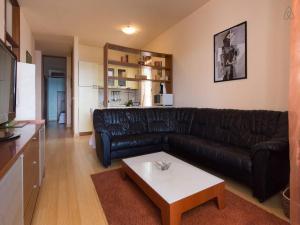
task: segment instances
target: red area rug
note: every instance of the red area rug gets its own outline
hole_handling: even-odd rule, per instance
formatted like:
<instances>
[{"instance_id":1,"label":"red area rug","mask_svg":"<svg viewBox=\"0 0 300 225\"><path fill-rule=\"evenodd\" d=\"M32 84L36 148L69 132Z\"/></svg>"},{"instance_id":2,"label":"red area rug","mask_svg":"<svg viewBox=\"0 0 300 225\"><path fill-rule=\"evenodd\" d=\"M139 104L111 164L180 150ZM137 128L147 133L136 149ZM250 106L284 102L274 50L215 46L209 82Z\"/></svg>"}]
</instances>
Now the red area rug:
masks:
<instances>
[{"instance_id":1,"label":"red area rug","mask_svg":"<svg viewBox=\"0 0 300 225\"><path fill-rule=\"evenodd\" d=\"M91 176L101 203L108 221L109 225L161 225L160 211L134 183L129 179L123 179L119 169L111 171L97 174ZM222 210L218 209L214 201L210 201L183 214L182 219L182 225L287 225L288 223L230 192L226 190L225 198L226 208Z\"/></svg>"}]
</instances>

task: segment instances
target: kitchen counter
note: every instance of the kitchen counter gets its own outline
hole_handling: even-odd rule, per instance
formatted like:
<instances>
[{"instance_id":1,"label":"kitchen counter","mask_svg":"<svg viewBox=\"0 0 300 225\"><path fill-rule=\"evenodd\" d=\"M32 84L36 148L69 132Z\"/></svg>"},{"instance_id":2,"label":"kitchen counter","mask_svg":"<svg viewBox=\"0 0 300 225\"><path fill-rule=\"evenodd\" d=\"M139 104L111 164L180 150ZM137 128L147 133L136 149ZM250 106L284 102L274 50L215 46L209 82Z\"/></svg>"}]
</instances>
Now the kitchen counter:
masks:
<instances>
[{"instance_id":1,"label":"kitchen counter","mask_svg":"<svg viewBox=\"0 0 300 225\"><path fill-rule=\"evenodd\" d=\"M175 106L132 106L128 107L124 105L118 105L120 106L116 106L100 107L96 109L109 109L118 108L122 109L131 108L171 108Z\"/></svg>"}]
</instances>

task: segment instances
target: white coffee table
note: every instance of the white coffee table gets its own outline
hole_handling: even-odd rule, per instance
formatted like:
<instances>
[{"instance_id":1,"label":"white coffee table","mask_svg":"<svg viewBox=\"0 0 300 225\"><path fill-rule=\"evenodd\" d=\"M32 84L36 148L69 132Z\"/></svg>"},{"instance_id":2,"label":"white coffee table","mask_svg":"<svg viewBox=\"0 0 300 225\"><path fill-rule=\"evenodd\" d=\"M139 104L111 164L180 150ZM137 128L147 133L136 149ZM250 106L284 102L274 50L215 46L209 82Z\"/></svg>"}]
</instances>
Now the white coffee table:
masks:
<instances>
[{"instance_id":1,"label":"white coffee table","mask_svg":"<svg viewBox=\"0 0 300 225\"><path fill-rule=\"evenodd\" d=\"M179 225L181 221L181 214L195 207L212 199L217 199L218 209L222 209L225 207L224 198L224 192L225 184L223 180L183 161L164 152L159 152L151 154L124 159L122 161L122 171L125 177L129 176L161 210L163 225ZM172 163L169 169L164 171L161 170L155 165L154 161L164 161Z\"/></svg>"}]
</instances>

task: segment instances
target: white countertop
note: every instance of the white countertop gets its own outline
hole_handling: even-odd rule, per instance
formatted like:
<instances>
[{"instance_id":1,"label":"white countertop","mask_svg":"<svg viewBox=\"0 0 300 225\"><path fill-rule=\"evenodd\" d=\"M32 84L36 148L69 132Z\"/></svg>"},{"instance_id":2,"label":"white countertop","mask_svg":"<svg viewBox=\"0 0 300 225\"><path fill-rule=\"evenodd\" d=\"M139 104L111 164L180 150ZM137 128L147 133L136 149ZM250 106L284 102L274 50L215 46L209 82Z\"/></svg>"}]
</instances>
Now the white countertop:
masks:
<instances>
[{"instance_id":1,"label":"white countertop","mask_svg":"<svg viewBox=\"0 0 300 225\"><path fill-rule=\"evenodd\" d=\"M96 108L92 108L90 109L92 113L95 109L123 109L136 108L138 109L143 108L147 109L148 108L174 108L174 106L152 106L148 107L140 106L132 106L128 107L124 105L125 106L122 105L118 106L107 106L109 107L100 106Z\"/></svg>"}]
</instances>

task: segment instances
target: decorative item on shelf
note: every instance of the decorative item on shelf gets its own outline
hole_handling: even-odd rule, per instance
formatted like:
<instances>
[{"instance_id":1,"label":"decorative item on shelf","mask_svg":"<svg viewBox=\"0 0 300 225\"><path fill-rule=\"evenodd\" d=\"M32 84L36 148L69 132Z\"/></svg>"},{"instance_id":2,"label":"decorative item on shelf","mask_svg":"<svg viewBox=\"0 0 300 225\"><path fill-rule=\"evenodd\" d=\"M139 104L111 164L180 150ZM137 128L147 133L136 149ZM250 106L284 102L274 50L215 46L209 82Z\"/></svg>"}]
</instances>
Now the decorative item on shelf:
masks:
<instances>
[{"instance_id":1,"label":"decorative item on shelf","mask_svg":"<svg viewBox=\"0 0 300 225\"><path fill-rule=\"evenodd\" d=\"M120 102L121 101L120 92L121 91L112 91L111 93L112 95L111 100L112 98L112 102Z\"/></svg>"},{"instance_id":2,"label":"decorative item on shelf","mask_svg":"<svg viewBox=\"0 0 300 225\"><path fill-rule=\"evenodd\" d=\"M169 78L166 74L165 79L166 81L170 80L167 78Z\"/></svg>"},{"instance_id":3,"label":"decorative item on shelf","mask_svg":"<svg viewBox=\"0 0 300 225\"><path fill-rule=\"evenodd\" d=\"M163 79L162 74L162 70L157 70L157 76L158 78L156 79L162 80Z\"/></svg>"},{"instance_id":4,"label":"decorative item on shelf","mask_svg":"<svg viewBox=\"0 0 300 225\"><path fill-rule=\"evenodd\" d=\"M128 63L129 61L129 55L124 55L126 56L121 56L121 62Z\"/></svg>"},{"instance_id":5,"label":"decorative item on shelf","mask_svg":"<svg viewBox=\"0 0 300 225\"><path fill-rule=\"evenodd\" d=\"M108 68L108 74L107 72L108 77L114 77L114 69L112 68ZM108 80L108 86L114 86L114 84L115 80L109 79Z\"/></svg>"},{"instance_id":6,"label":"decorative item on shelf","mask_svg":"<svg viewBox=\"0 0 300 225\"><path fill-rule=\"evenodd\" d=\"M134 107L140 106L140 102L133 102L133 105L131 106L136 106Z\"/></svg>"},{"instance_id":7,"label":"decorative item on shelf","mask_svg":"<svg viewBox=\"0 0 300 225\"><path fill-rule=\"evenodd\" d=\"M166 170L168 170L170 168L171 164L171 162L159 161L155 161L154 164L156 167L163 171Z\"/></svg>"},{"instance_id":8,"label":"decorative item on shelf","mask_svg":"<svg viewBox=\"0 0 300 225\"><path fill-rule=\"evenodd\" d=\"M126 70L122 69L118 69L118 78L126 78ZM125 80L121 79L123 80L118 80L118 85L123 87L126 86L126 80L124 79Z\"/></svg>"},{"instance_id":9,"label":"decorative item on shelf","mask_svg":"<svg viewBox=\"0 0 300 225\"><path fill-rule=\"evenodd\" d=\"M154 61L154 66L157 67L162 67L162 61Z\"/></svg>"},{"instance_id":10,"label":"decorative item on shelf","mask_svg":"<svg viewBox=\"0 0 300 225\"><path fill-rule=\"evenodd\" d=\"M136 80L137 79L142 79L140 80L147 79L147 76L145 75L135 75Z\"/></svg>"},{"instance_id":11,"label":"decorative item on shelf","mask_svg":"<svg viewBox=\"0 0 300 225\"><path fill-rule=\"evenodd\" d=\"M138 64L141 65L145 65L145 63L143 57L140 57L139 61L138 59Z\"/></svg>"},{"instance_id":12,"label":"decorative item on shelf","mask_svg":"<svg viewBox=\"0 0 300 225\"><path fill-rule=\"evenodd\" d=\"M143 56L144 65L151 65L152 60L151 57L152 56Z\"/></svg>"},{"instance_id":13,"label":"decorative item on shelf","mask_svg":"<svg viewBox=\"0 0 300 225\"><path fill-rule=\"evenodd\" d=\"M129 101L125 104L127 106L125 107L129 107L133 106L133 101L131 100L127 100Z\"/></svg>"},{"instance_id":14,"label":"decorative item on shelf","mask_svg":"<svg viewBox=\"0 0 300 225\"><path fill-rule=\"evenodd\" d=\"M166 94L166 88L165 83L160 83L160 90L159 94Z\"/></svg>"}]
</instances>

